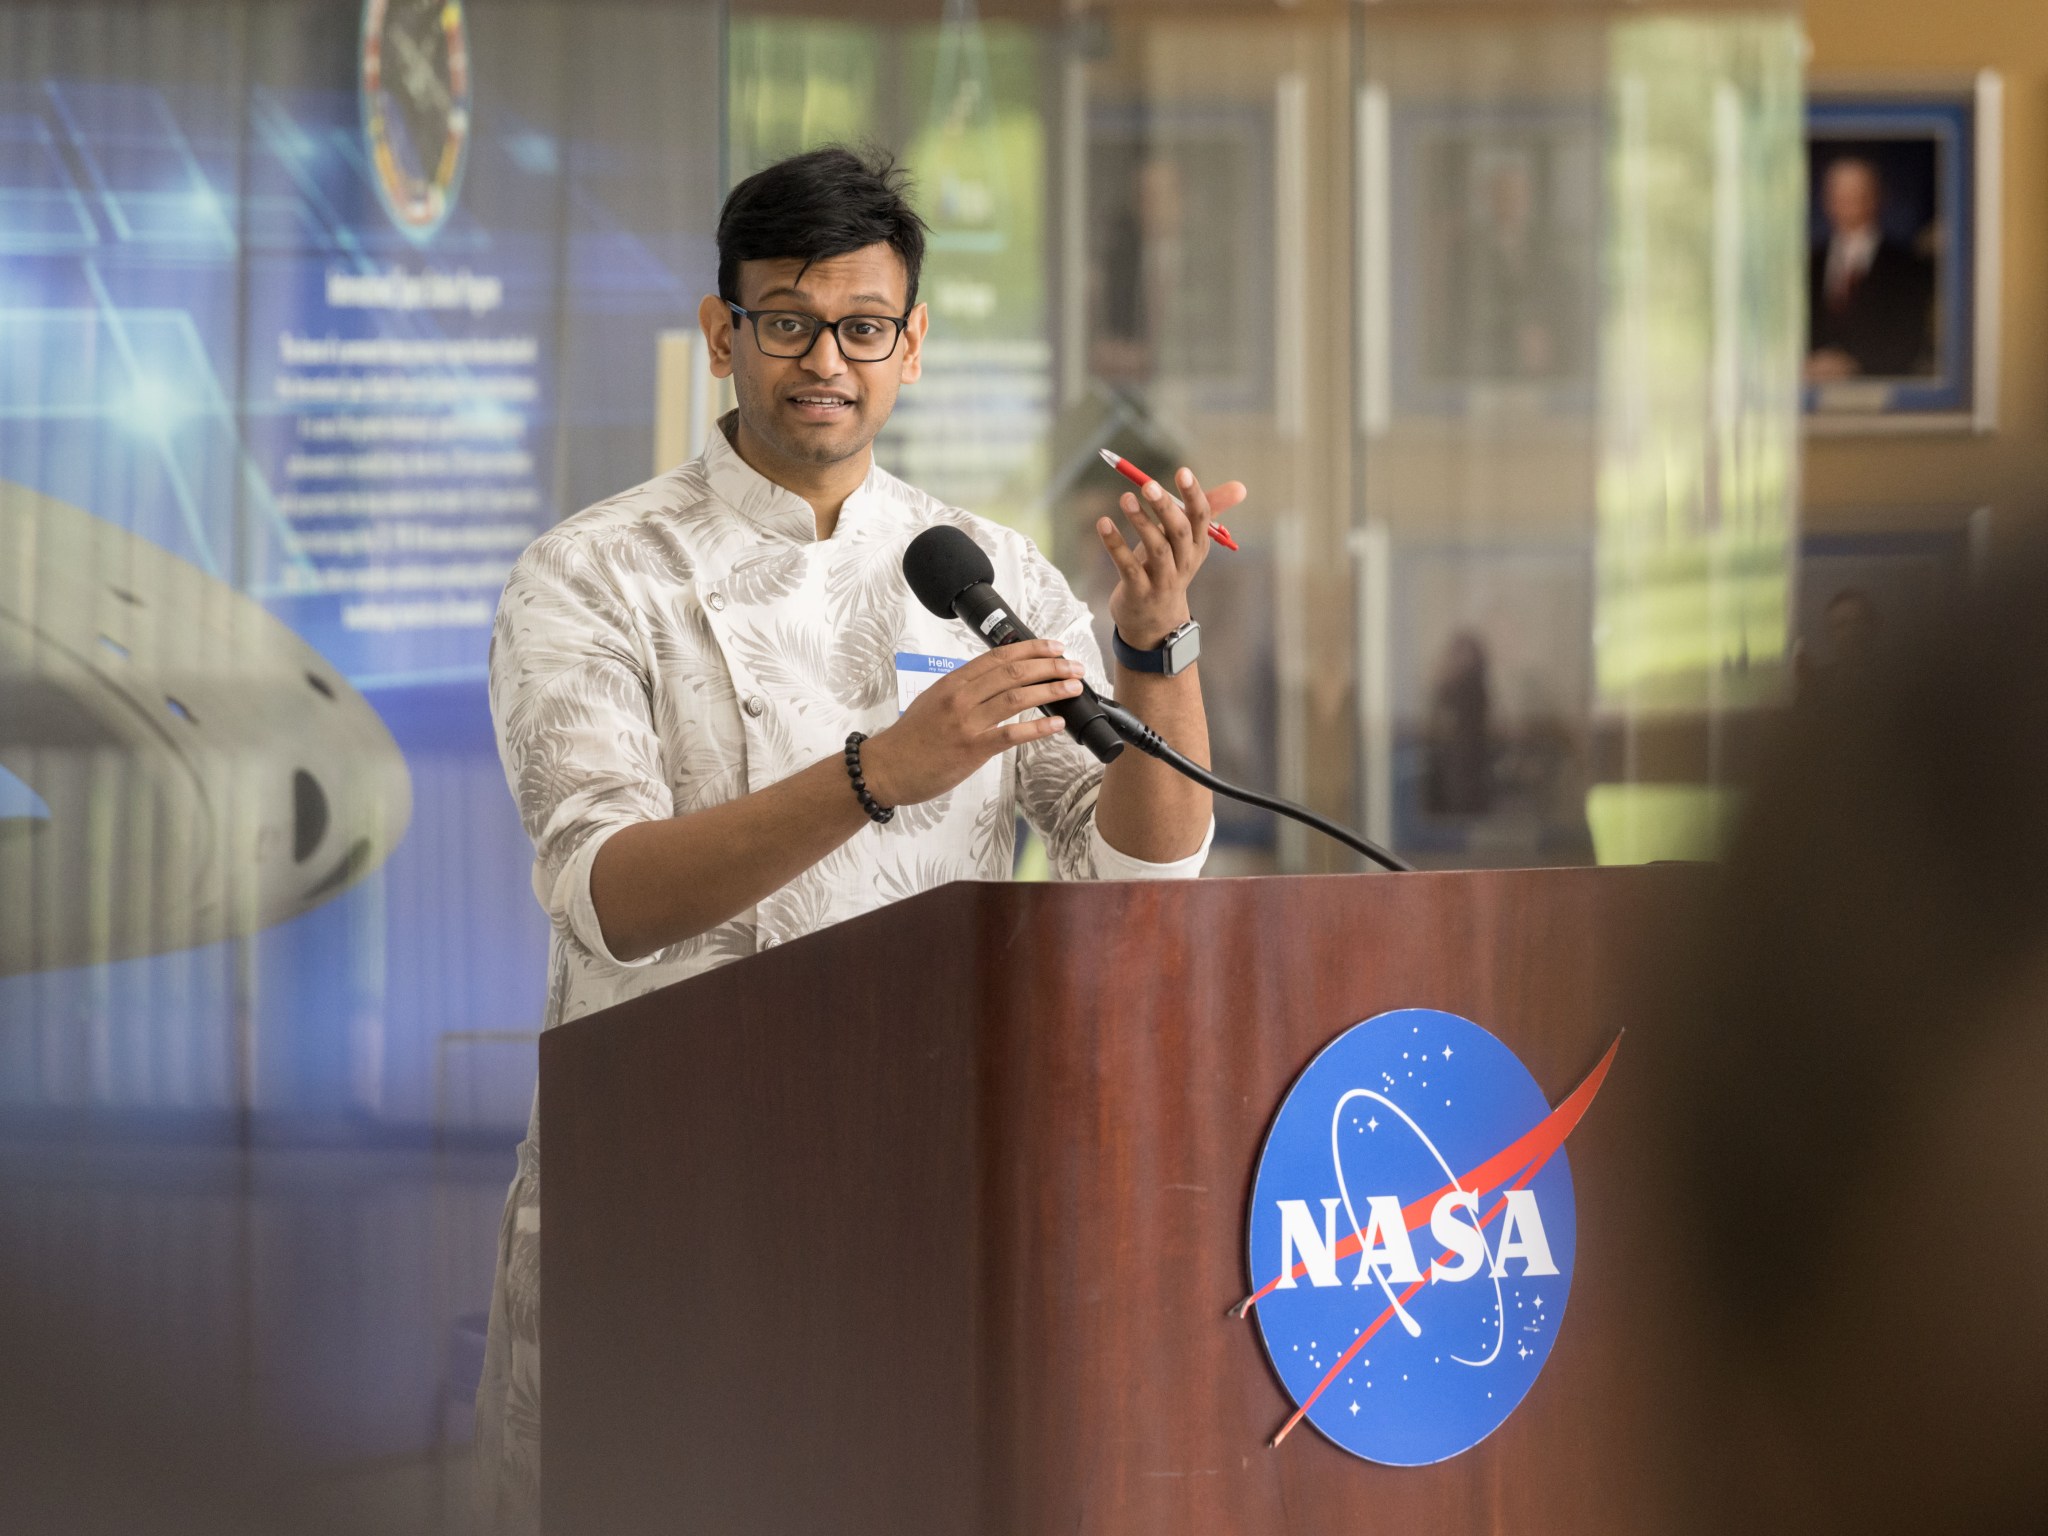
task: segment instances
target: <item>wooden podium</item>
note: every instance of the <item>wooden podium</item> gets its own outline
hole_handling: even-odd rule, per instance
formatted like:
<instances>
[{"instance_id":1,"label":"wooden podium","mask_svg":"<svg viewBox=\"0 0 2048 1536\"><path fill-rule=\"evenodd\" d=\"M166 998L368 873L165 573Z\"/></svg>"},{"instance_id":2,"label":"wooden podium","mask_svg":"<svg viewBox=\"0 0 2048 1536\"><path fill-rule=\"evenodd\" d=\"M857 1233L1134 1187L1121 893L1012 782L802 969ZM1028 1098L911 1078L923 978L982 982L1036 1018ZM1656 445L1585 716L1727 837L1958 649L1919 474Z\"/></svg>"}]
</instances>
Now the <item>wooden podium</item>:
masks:
<instances>
[{"instance_id":1,"label":"wooden podium","mask_svg":"<svg viewBox=\"0 0 2048 1536\"><path fill-rule=\"evenodd\" d=\"M1313 1054L1352 1023L1400 1006L1440 1007L1481 1023L1516 1051L1554 1104L1577 1084L1631 1017L1637 939L1647 923L1682 920L1702 889L1698 871L1658 868L1084 885L951 885L547 1033L542 1039L544 1512L552 1536L654 1532L871 1536L1317 1536L1368 1531L1585 1535L1659 1530L1665 1424L1657 1189L1640 1153L1657 1110L1654 1020L1625 1039L1603 1091L1569 1143L1579 1220L1577 1271L1554 1354L1522 1407L1474 1450L1429 1468L1377 1467L1340 1451L1305 1424L1276 1449L1267 1443L1292 1411L1252 1323L1228 1314L1247 1291L1246 1204L1262 1140L1286 1091Z\"/></svg>"}]
</instances>

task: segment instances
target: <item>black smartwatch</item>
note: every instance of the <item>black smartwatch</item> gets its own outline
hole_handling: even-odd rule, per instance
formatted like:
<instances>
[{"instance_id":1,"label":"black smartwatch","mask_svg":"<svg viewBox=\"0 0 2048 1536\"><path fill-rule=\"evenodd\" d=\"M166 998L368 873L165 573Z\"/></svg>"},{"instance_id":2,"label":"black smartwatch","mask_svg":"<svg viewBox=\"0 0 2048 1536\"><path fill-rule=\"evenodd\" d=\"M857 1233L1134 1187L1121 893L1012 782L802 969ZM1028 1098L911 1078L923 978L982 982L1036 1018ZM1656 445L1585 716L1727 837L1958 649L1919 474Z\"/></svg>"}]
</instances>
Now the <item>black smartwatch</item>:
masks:
<instances>
[{"instance_id":1,"label":"black smartwatch","mask_svg":"<svg viewBox=\"0 0 2048 1536\"><path fill-rule=\"evenodd\" d=\"M1132 671L1174 676L1193 665L1199 654L1199 625L1191 619L1170 633L1158 647L1148 650L1140 650L1130 646L1114 628L1112 632L1113 651L1117 661Z\"/></svg>"}]
</instances>

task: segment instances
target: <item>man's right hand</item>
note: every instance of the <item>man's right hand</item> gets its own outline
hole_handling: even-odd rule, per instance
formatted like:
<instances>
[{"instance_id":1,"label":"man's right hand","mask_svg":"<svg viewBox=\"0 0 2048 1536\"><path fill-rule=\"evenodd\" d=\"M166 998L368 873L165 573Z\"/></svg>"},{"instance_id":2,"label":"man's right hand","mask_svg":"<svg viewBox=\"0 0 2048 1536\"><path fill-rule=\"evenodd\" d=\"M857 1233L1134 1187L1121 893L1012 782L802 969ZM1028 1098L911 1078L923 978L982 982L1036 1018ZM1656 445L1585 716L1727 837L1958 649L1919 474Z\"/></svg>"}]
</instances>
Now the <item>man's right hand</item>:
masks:
<instances>
[{"instance_id":1,"label":"man's right hand","mask_svg":"<svg viewBox=\"0 0 2048 1536\"><path fill-rule=\"evenodd\" d=\"M590 897L605 945L614 959L627 963L708 931L744 911L819 861L869 825L836 752L763 789L688 814L626 826L604 843L590 869ZM1021 715L1080 692L1083 667L1063 657L1058 642L1035 640L995 649L955 669L914 700L898 721L863 744L862 767L871 794L885 807L928 801L963 782L987 760L1014 746L1049 737L1065 727L1057 716Z\"/></svg>"},{"instance_id":2,"label":"man's right hand","mask_svg":"<svg viewBox=\"0 0 2048 1536\"><path fill-rule=\"evenodd\" d=\"M932 800L966 780L989 759L1010 748L1056 735L1065 728L1060 717L1023 714L1081 693L1083 666L1064 657L1058 641L1036 639L996 648L952 671L914 699L896 723L862 744L862 772L872 796L886 808Z\"/></svg>"}]
</instances>

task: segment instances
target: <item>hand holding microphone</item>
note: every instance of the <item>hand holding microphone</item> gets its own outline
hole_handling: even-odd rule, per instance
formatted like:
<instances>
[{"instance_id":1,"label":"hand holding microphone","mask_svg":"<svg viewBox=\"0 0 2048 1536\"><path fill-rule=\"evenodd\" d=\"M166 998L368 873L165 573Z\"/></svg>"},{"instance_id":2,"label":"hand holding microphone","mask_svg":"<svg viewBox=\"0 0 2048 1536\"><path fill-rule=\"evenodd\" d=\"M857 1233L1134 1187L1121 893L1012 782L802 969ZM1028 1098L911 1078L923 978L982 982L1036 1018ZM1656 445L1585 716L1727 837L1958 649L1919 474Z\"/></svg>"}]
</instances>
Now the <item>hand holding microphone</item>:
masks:
<instances>
[{"instance_id":1,"label":"hand holding microphone","mask_svg":"<svg viewBox=\"0 0 2048 1536\"><path fill-rule=\"evenodd\" d=\"M939 523L915 537L904 554L905 578L921 602L938 617L961 619L987 645L1001 650L1038 640L1015 610L992 586L994 571L986 552L959 528ZM1040 705L1063 720L1070 733L1102 762L1112 761L1124 744L1085 681L1076 692Z\"/></svg>"},{"instance_id":2,"label":"hand holding microphone","mask_svg":"<svg viewBox=\"0 0 2048 1536\"><path fill-rule=\"evenodd\" d=\"M950 672L917 696L896 723L862 744L863 771L869 790L883 806L913 805L933 799L965 781L990 758L1006 750L1057 734L1065 725L1059 716L1027 713L1075 699L1084 688L1081 664L1064 658L1059 642L1033 639L991 651Z\"/></svg>"},{"instance_id":3,"label":"hand holding microphone","mask_svg":"<svg viewBox=\"0 0 2048 1536\"><path fill-rule=\"evenodd\" d=\"M886 805L916 803L945 792L1001 751L1067 730L1105 763L1115 758L1127 742L1211 791L1288 816L1325 833L1392 871L1411 866L1353 831L1291 802L1234 785L1187 758L1131 712L1096 696L1081 677L1082 668L1060 655L1059 645L1033 636L991 585L994 572L987 555L960 529L940 523L912 540L903 560L906 578L921 601L938 616L960 618L993 649L953 672L916 699L897 724L867 742L869 789ZM1183 539L1171 539L1165 557L1149 537L1144 558L1127 548L1118 564L1137 598L1157 601L1184 587L1200 557L1183 567ZM1015 720L1016 713L1035 707L1048 711L1039 719ZM1184 519L1175 533L1195 537L1197 525ZM1200 498L1201 490L1190 475L1183 484ZM1213 506L1204 502L1197 521L1204 524ZM878 783L874 765L878 754L883 765ZM1155 559L1164 569L1143 571Z\"/></svg>"},{"instance_id":4,"label":"hand holding microphone","mask_svg":"<svg viewBox=\"0 0 2048 1536\"><path fill-rule=\"evenodd\" d=\"M1083 678L1083 665L1064 656L1061 643L1036 637L991 586L995 572L987 554L961 529L940 523L914 538L904 556L904 574L915 595L937 616L963 619L992 649L948 674L916 697L894 725L870 738L863 746L863 773L870 791L883 806L917 804L947 792L1000 752L1070 730L1106 762L1123 746Z\"/></svg>"}]
</instances>

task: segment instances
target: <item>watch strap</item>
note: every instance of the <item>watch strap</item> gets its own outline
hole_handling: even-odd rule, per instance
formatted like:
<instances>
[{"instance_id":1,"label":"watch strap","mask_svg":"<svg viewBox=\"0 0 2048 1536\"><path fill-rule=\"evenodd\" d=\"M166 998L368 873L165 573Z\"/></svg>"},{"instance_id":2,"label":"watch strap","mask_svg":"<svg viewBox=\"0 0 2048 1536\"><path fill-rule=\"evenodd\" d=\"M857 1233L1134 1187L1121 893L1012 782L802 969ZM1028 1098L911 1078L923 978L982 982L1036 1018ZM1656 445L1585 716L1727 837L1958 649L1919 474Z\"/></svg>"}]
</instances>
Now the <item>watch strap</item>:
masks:
<instances>
[{"instance_id":1,"label":"watch strap","mask_svg":"<svg viewBox=\"0 0 2048 1536\"><path fill-rule=\"evenodd\" d=\"M1149 673L1164 673L1166 666L1166 649L1164 644L1149 650L1141 650L1131 646L1113 626L1112 633L1112 644L1115 657L1120 664L1133 671Z\"/></svg>"},{"instance_id":2,"label":"watch strap","mask_svg":"<svg viewBox=\"0 0 2048 1536\"><path fill-rule=\"evenodd\" d=\"M1180 669L1170 666L1177 642L1198 632L1199 626L1192 619L1173 630L1156 648L1141 650L1130 645L1113 626L1112 631L1112 646L1115 659L1128 669L1139 672L1171 675L1173 671L1185 669L1186 661Z\"/></svg>"}]
</instances>

